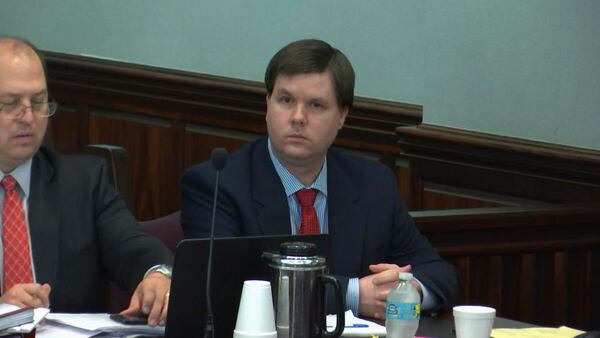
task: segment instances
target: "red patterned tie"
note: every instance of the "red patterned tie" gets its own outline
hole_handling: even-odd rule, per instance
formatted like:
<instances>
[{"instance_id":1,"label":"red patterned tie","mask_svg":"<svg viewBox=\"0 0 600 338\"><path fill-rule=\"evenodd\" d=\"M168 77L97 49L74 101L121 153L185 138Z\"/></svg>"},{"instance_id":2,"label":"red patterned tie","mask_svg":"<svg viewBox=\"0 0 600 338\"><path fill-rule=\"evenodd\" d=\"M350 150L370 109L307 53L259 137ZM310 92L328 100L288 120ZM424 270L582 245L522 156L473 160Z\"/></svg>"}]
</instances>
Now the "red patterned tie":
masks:
<instances>
[{"instance_id":1,"label":"red patterned tie","mask_svg":"<svg viewBox=\"0 0 600 338\"><path fill-rule=\"evenodd\" d=\"M317 191L316 189L302 189L298 191L297 190L296 195L297 199L301 207L301 223L300 228L298 234L316 234L320 233L319 221L318 220L315 209L313 205L316 197Z\"/></svg>"},{"instance_id":2,"label":"red patterned tie","mask_svg":"<svg viewBox=\"0 0 600 338\"><path fill-rule=\"evenodd\" d=\"M3 293L8 290L14 285L20 283L30 283L33 281L28 236L22 204L16 187L17 183L12 176L5 176L0 183L4 188L4 202L2 216L3 265Z\"/></svg>"}]
</instances>

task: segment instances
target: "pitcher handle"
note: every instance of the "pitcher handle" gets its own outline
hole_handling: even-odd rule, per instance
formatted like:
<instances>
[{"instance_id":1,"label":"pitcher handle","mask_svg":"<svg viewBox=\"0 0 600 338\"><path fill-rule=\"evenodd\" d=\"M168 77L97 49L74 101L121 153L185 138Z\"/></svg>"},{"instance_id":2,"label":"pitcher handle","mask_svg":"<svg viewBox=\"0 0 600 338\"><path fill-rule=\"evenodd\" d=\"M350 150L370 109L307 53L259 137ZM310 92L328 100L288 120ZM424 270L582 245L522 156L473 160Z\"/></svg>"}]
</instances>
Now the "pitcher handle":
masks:
<instances>
[{"instance_id":1,"label":"pitcher handle","mask_svg":"<svg viewBox=\"0 0 600 338\"><path fill-rule=\"evenodd\" d=\"M321 275L317 277L320 278L323 290L325 290L325 285L329 283L333 286L335 294L336 310L336 314L337 320L335 330L330 332L327 330L326 324L321 330L321 337L327 337L336 338L341 336L344 330L345 324L345 299L342 295L342 289L338 280L332 276L326 275Z\"/></svg>"}]
</instances>

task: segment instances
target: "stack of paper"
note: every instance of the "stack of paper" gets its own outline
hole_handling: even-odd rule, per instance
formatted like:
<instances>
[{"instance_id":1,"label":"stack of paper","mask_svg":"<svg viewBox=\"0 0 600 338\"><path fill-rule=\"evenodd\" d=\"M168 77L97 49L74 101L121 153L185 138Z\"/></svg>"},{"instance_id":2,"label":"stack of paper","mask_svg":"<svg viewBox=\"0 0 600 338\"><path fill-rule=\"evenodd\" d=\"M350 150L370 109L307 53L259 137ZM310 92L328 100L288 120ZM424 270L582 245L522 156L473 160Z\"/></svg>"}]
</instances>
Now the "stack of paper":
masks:
<instances>
[{"instance_id":1,"label":"stack of paper","mask_svg":"<svg viewBox=\"0 0 600 338\"><path fill-rule=\"evenodd\" d=\"M49 308L35 308L34 311L34 318L33 322L25 324L18 326L16 326L0 331L0 336L18 334L23 334L30 333L33 329L37 327L38 325L45 317L49 312Z\"/></svg>"},{"instance_id":2,"label":"stack of paper","mask_svg":"<svg viewBox=\"0 0 600 338\"><path fill-rule=\"evenodd\" d=\"M146 336L160 336L164 335L165 330L164 326L134 325L127 325L116 322L110 319L108 314L104 313L88 314L77 314L51 313L47 315L46 320L64 327L69 327L73 328L73 333L77 332L82 333L81 337L85 337L87 332L91 335L103 332L111 332L123 334L142 334ZM47 336L51 336L49 333Z\"/></svg>"},{"instance_id":3,"label":"stack of paper","mask_svg":"<svg viewBox=\"0 0 600 338\"><path fill-rule=\"evenodd\" d=\"M496 338L536 338L540 337L549 338L572 338L585 332L563 326L562 327L556 328L536 327L532 328L510 329L503 328L499 329L492 329L492 336Z\"/></svg>"},{"instance_id":4,"label":"stack of paper","mask_svg":"<svg viewBox=\"0 0 600 338\"><path fill-rule=\"evenodd\" d=\"M5 303L0 303L0 331L17 326L33 322L34 316L34 308L20 308L14 305Z\"/></svg>"}]
</instances>

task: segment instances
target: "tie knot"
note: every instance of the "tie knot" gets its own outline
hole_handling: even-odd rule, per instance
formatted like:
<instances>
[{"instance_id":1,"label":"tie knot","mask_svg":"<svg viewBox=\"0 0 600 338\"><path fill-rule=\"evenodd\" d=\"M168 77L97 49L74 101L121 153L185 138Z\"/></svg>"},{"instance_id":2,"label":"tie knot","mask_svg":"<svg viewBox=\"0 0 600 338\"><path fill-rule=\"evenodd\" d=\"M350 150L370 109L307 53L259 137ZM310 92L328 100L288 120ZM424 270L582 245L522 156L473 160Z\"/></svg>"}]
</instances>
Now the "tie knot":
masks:
<instances>
[{"instance_id":1,"label":"tie knot","mask_svg":"<svg viewBox=\"0 0 600 338\"><path fill-rule=\"evenodd\" d=\"M317 191L316 189L302 189L296 192L296 196L298 200L300 205L305 207L308 206L312 206L314 203L316 197Z\"/></svg>"},{"instance_id":2,"label":"tie knot","mask_svg":"<svg viewBox=\"0 0 600 338\"><path fill-rule=\"evenodd\" d=\"M6 174L0 183L3 187L4 187L5 191L12 191L16 189L16 180L11 176Z\"/></svg>"}]
</instances>

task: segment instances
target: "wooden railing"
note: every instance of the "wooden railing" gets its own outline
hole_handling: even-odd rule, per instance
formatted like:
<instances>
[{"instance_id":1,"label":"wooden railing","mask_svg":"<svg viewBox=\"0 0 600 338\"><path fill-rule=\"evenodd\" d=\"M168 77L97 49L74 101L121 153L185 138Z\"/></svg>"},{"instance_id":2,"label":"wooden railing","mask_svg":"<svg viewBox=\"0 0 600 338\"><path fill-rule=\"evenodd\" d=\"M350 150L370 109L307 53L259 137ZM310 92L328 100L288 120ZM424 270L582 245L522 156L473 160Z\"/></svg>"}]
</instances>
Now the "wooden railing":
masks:
<instances>
[{"instance_id":1,"label":"wooden railing","mask_svg":"<svg viewBox=\"0 0 600 338\"><path fill-rule=\"evenodd\" d=\"M585 329L597 328L600 321L600 304L596 301L600 295L598 288L600 265L600 209L597 204L587 204L534 207L508 207L452 210L419 211L410 213L421 232L426 235L439 252L457 267L460 281L459 298L462 304L486 304L496 308L499 316L516 319L541 325L568 325Z\"/></svg>"}]
</instances>

